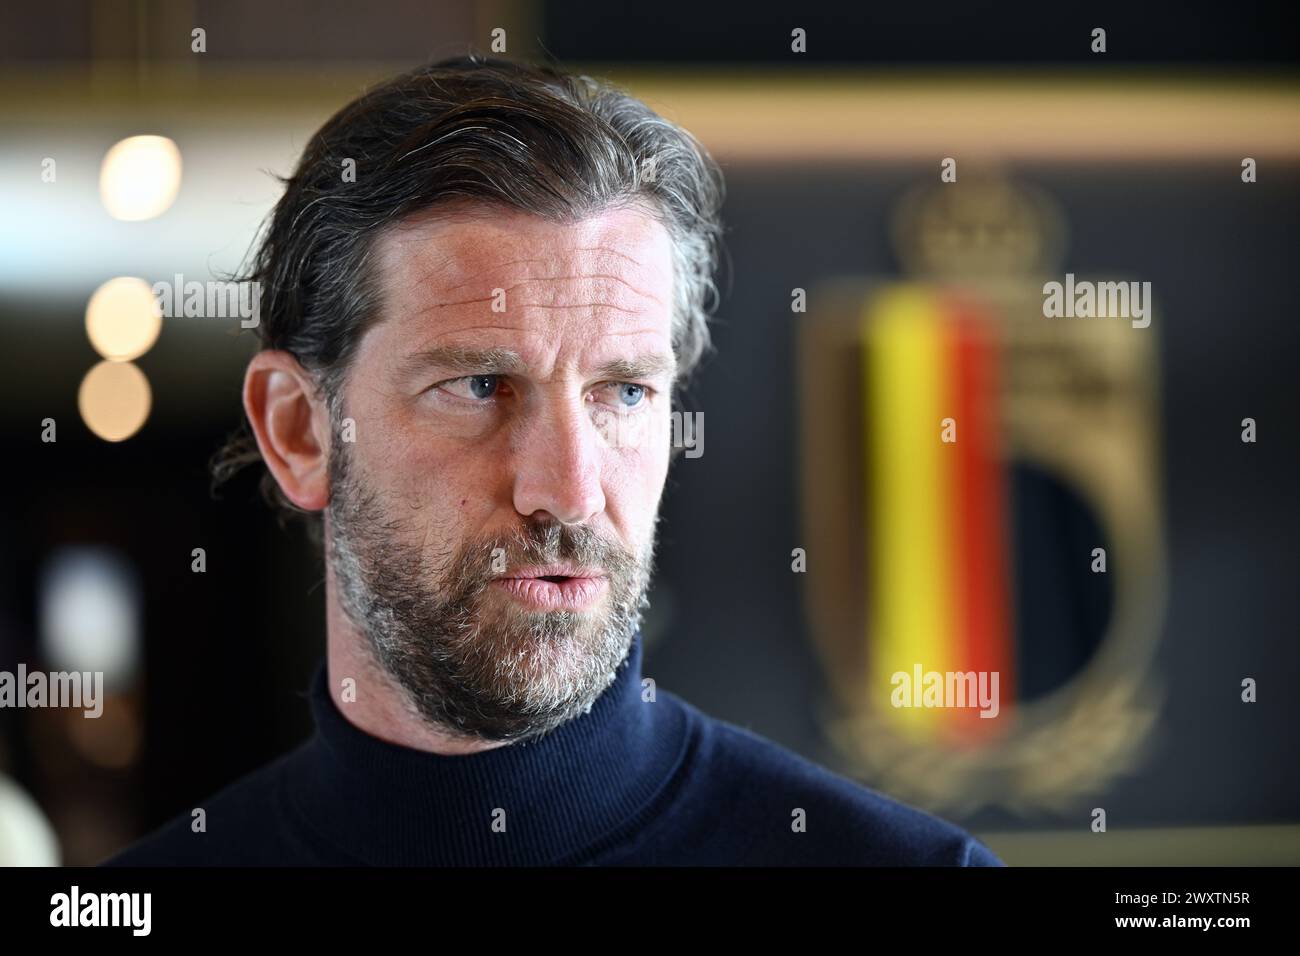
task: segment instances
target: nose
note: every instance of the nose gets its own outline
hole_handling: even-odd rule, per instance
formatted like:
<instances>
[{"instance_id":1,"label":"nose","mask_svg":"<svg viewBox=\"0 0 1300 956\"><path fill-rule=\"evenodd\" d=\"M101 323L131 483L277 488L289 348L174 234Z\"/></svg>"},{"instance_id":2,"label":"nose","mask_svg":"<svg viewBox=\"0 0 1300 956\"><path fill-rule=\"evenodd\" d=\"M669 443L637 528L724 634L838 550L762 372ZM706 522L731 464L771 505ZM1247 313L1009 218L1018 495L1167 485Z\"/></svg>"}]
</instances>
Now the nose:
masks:
<instances>
[{"instance_id":1,"label":"nose","mask_svg":"<svg viewBox=\"0 0 1300 956\"><path fill-rule=\"evenodd\" d=\"M597 431L581 401L563 400L539 412L529 421L520 423L516 446L517 456L513 494L516 511L525 517L546 515L566 525L581 525L604 510L605 502L602 486L600 448Z\"/></svg>"}]
</instances>

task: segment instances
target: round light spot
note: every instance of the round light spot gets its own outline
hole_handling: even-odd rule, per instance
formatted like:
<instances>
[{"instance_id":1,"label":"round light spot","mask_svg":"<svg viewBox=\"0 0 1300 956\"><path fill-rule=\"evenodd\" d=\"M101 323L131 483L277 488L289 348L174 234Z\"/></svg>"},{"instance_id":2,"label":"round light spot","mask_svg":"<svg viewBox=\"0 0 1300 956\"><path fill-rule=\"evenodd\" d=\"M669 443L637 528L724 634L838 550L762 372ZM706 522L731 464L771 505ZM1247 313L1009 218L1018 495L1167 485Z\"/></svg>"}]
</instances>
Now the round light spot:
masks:
<instances>
[{"instance_id":1,"label":"round light spot","mask_svg":"<svg viewBox=\"0 0 1300 956\"><path fill-rule=\"evenodd\" d=\"M182 165L180 151L173 141L163 136L145 135L130 137L119 142L109 149L103 160L100 177L101 198L108 212L118 220L135 221L153 218L167 210L176 198L180 186Z\"/></svg>"},{"instance_id":2,"label":"round light spot","mask_svg":"<svg viewBox=\"0 0 1300 956\"><path fill-rule=\"evenodd\" d=\"M61 855L56 835L50 823L35 801L10 778L0 774L0 866L60 866Z\"/></svg>"},{"instance_id":3,"label":"round light spot","mask_svg":"<svg viewBox=\"0 0 1300 956\"><path fill-rule=\"evenodd\" d=\"M143 279L132 277L119 277L106 282L95 291L88 304L86 314L86 328L91 344L101 356L112 361L130 361L142 355L151 348L159 336L162 324L161 312L150 287Z\"/></svg>"},{"instance_id":4,"label":"round light spot","mask_svg":"<svg viewBox=\"0 0 1300 956\"><path fill-rule=\"evenodd\" d=\"M151 406L151 391L145 374L132 363L103 361L92 368L82 381L78 396L78 406L84 422L93 433L107 441L121 441L134 435L147 419Z\"/></svg>"},{"instance_id":5,"label":"round light spot","mask_svg":"<svg viewBox=\"0 0 1300 956\"><path fill-rule=\"evenodd\" d=\"M40 584L40 644L44 661L57 671L102 672L109 689L129 687L138 675L141 646L141 595L138 571L125 554L113 548L86 544L61 547L52 554L42 569Z\"/></svg>"}]
</instances>

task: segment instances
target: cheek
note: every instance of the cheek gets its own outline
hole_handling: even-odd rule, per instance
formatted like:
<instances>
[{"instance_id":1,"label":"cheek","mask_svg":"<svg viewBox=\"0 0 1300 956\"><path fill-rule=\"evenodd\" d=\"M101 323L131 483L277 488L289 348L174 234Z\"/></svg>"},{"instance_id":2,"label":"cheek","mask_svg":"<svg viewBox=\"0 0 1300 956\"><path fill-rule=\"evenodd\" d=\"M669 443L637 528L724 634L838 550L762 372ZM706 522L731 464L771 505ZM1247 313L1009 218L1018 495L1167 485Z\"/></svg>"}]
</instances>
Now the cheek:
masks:
<instances>
[{"instance_id":1,"label":"cheek","mask_svg":"<svg viewBox=\"0 0 1300 956\"><path fill-rule=\"evenodd\" d=\"M393 429L383 436L368 473L382 493L389 519L408 531L417 540L426 540L432 543L458 541L462 536L462 529L472 529L484 523L490 516L496 489L490 488L487 480L498 473L492 468L488 449L482 445L437 439Z\"/></svg>"},{"instance_id":2,"label":"cheek","mask_svg":"<svg viewBox=\"0 0 1300 956\"><path fill-rule=\"evenodd\" d=\"M605 459L604 470L604 485L607 509L615 523L642 540L653 525L665 484L670 462L670 446L664 431L664 438L635 448L610 449Z\"/></svg>"}]
</instances>

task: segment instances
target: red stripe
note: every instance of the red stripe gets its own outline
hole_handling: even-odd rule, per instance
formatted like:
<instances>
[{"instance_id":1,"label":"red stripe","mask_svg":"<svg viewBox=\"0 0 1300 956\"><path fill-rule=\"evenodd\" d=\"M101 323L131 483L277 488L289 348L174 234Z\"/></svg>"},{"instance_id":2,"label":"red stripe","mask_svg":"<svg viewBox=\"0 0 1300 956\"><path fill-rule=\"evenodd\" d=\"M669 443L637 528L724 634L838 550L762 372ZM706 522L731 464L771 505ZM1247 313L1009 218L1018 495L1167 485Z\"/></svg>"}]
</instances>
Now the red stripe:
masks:
<instances>
[{"instance_id":1,"label":"red stripe","mask_svg":"<svg viewBox=\"0 0 1300 956\"><path fill-rule=\"evenodd\" d=\"M950 377L957 427L954 460L954 545L956 576L953 606L957 616L954 626L960 671L998 672L999 717L981 719L978 706L953 710L949 729L959 742L974 744L1000 734L1010 720L1010 704L1014 698L1013 645L1008 609L1009 592L1004 471L1000 452L998 354L991 324L976 304L953 296L944 306L950 321L949 349Z\"/></svg>"}]
</instances>

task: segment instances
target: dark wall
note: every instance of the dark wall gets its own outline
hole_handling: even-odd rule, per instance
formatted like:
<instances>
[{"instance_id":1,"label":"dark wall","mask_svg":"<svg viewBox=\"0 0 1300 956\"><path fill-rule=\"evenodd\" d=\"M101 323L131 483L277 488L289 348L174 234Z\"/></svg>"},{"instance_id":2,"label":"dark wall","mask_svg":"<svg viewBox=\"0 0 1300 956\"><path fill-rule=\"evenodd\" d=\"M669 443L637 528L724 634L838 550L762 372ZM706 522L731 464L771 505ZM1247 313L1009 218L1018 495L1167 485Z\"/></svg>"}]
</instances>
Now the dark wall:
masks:
<instances>
[{"instance_id":1,"label":"dark wall","mask_svg":"<svg viewBox=\"0 0 1300 956\"><path fill-rule=\"evenodd\" d=\"M1157 671L1168 692L1150 761L1107 796L1133 825L1290 820L1300 806L1295 729L1300 723L1300 702L1287 692L1297 676L1297 440L1295 379L1300 343L1290 299L1294 249L1300 241L1300 168L1266 169L1255 186L1243 187L1234 170L1195 167L1151 169L1112 165L1094 169L1025 167L1011 172L1053 194L1067 212L1070 244L1064 268L1083 274L1121 273L1151 279L1158 306L1166 516L1172 585ZM279 531L247 474L217 500L210 496L205 463L238 418L237 388L244 343L220 334L191 359L225 367L227 401L179 416L166 412L167 390L159 389L156 416L136 438L116 446L93 439L76 419L72 372L64 407L4 418L2 442L14 452L3 472L0 668L34 658L36 571L60 543L106 541L124 550L140 570L145 592L145 753L122 797L136 826L150 826L294 744L309 728L299 693L324 647L321 566L301 533ZM703 708L840 768L817 720L827 684L809 639L800 578L789 570L790 549L800 544L796 449L798 401L790 289L837 274L890 275L898 269L886 237L893 201L920 175L914 167L729 168L729 267L723 275L724 300L714 330L717 349L684 405L705 414L705 454L675 464L667 494L646 674ZM0 715L18 778L43 801L55 796L37 773L19 711ZM1260 703L1242 708L1224 673L1261 679ZM64 423L57 446L43 445L34 422L48 412ZM1259 421L1260 442L1241 447L1237 423L1247 414ZM208 572L190 572L191 548L207 548ZM162 345L140 365L177 363Z\"/></svg>"}]
</instances>

